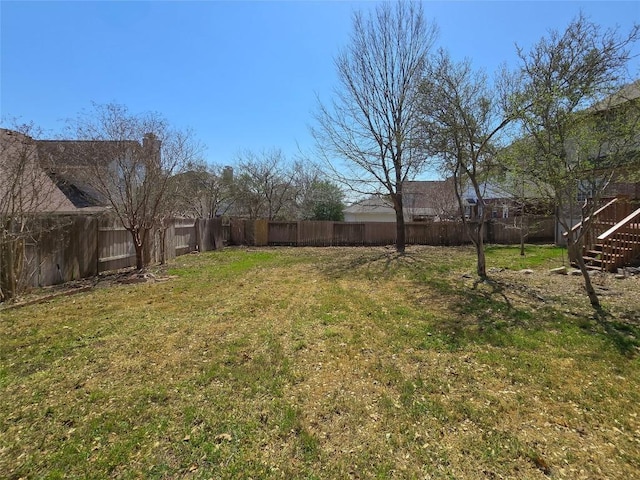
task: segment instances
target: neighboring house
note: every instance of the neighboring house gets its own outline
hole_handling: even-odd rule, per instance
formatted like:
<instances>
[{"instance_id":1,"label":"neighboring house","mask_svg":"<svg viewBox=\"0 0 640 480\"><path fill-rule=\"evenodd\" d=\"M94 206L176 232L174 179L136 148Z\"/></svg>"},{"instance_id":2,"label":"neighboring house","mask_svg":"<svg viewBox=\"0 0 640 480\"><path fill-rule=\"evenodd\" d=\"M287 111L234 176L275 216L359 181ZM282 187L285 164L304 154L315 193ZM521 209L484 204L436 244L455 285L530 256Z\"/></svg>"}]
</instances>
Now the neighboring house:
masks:
<instances>
[{"instance_id":1,"label":"neighboring house","mask_svg":"<svg viewBox=\"0 0 640 480\"><path fill-rule=\"evenodd\" d=\"M133 157L132 153L149 149L158 159L159 165L160 143L152 134L145 135L142 144L136 141L122 141L35 140L18 132L0 128L0 199L3 203L2 211L6 211L9 198L22 212L88 213L102 212L110 209L110 201L95 185L116 190L126 185L134 185L130 177L134 175L144 178L143 171L118 171ZM97 175L102 180L96 182ZM144 165L134 167L140 169Z\"/></svg>"},{"instance_id":2,"label":"neighboring house","mask_svg":"<svg viewBox=\"0 0 640 480\"><path fill-rule=\"evenodd\" d=\"M444 180L426 181L408 181L403 183L403 197L404 217L406 222L426 222L455 221L460 219L459 205L455 194L453 178ZM467 186L462 193L462 201L466 219L476 218L487 208L489 218L510 218L522 215L523 210L532 214L551 215L552 213L547 205L530 192L526 192L525 198L518 198L507 191L503 185L497 182L485 182L480 186L483 193L484 207L480 204L473 188ZM395 213L391 201L383 197L374 196L355 203L345 209L345 222L381 221L386 222L396 222Z\"/></svg>"},{"instance_id":3,"label":"neighboring house","mask_svg":"<svg viewBox=\"0 0 640 480\"><path fill-rule=\"evenodd\" d=\"M620 166L605 190L604 195L605 199L610 199L620 196L633 200L640 201L640 131L638 127L640 120L640 79L623 88L616 94L596 105L591 109L598 118L602 129L607 129L607 124L612 118L619 122L621 118L627 120L634 131L634 136L629 139L622 148L625 155L624 165ZM603 151L598 152L599 156L598 161L606 164L608 155L612 152L606 150L608 146L604 146ZM588 190L583 192L584 198L589 198Z\"/></svg>"},{"instance_id":4,"label":"neighboring house","mask_svg":"<svg viewBox=\"0 0 640 480\"><path fill-rule=\"evenodd\" d=\"M475 191L471 186L467 187L462 194L465 204L465 216L468 218L476 218L482 215L486 211L487 218L508 218L515 215L516 209L516 205L512 198L511 198L496 185L491 182L483 182L480 187L482 194L484 205L481 204Z\"/></svg>"},{"instance_id":5,"label":"neighboring house","mask_svg":"<svg viewBox=\"0 0 640 480\"><path fill-rule=\"evenodd\" d=\"M590 157L593 164L578 183L577 194L574 205L566 205L561 214L565 223L574 225L572 232L582 228L581 208L590 204L599 208L587 218L591 227L585 234L583 256L588 268L600 269L612 271L635 262L640 263L640 132L637 127L640 122L640 80L636 80L586 111L588 120L595 120L598 130L605 132L612 131L614 141L595 145ZM557 243L564 243L566 233L559 223L557 229ZM626 134L620 135L620 125L629 126ZM602 182L610 181L603 190ZM577 143L575 138L567 141Z\"/></svg>"},{"instance_id":6,"label":"neighboring house","mask_svg":"<svg viewBox=\"0 0 640 480\"><path fill-rule=\"evenodd\" d=\"M458 206L451 180L438 180L436 181L407 181L403 183L403 200L404 218L406 222L421 222L450 220L458 217ZM345 222L396 222L396 216L392 202L383 196L373 196L357 202L348 207L344 211Z\"/></svg>"},{"instance_id":7,"label":"neighboring house","mask_svg":"<svg viewBox=\"0 0 640 480\"><path fill-rule=\"evenodd\" d=\"M403 203L405 220L414 222L429 221L437 221L454 220L459 218L459 208L455 193L452 179L445 180L425 181L407 181L403 183Z\"/></svg>"},{"instance_id":8,"label":"neighboring house","mask_svg":"<svg viewBox=\"0 0 640 480\"><path fill-rule=\"evenodd\" d=\"M45 160L40 157L39 142L21 133L5 129L0 129L0 201L2 205L0 209L1 214L28 214L53 212L58 213L77 213L85 210L74 202L69 192L63 190L55 179L49 173Z\"/></svg>"},{"instance_id":9,"label":"neighboring house","mask_svg":"<svg viewBox=\"0 0 640 480\"><path fill-rule=\"evenodd\" d=\"M58 188L74 206L76 209L97 210L105 209L108 205L107 200L93 187L87 179L89 175L82 163L81 159L69 152L79 150L79 142L42 140L37 142L38 152L40 164Z\"/></svg>"},{"instance_id":10,"label":"neighboring house","mask_svg":"<svg viewBox=\"0 0 640 480\"><path fill-rule=\"evenodd\" d=\"M130 177L136 175L135 171L121 172L117 170L128 161L128 157L135 151L141 149L156 149L159 156L159 145L154 144L154 139L146 135L142 145L135 141L94 141L72 140L37 140L38 155L41 166L75 207L84 211L102 211L110 208L110 202L104 192L106 188L114 192L119 188L134 185ZM144 176L143 172L138 172L140 177ZM96 185L101 185L102 191ZM124 155L124 159L117 158ZM142 165L135 168L144 168ZM96 180L99 175L101 180ZM124 176L129 176L125 181Z\"/></svg>"},{"instance_id":11,"label":"neighboring house","mask_svg":"<svg viewBox=\"0 0 640 480\"><path fill-rule=\"evenodd\" d=\"M356 202L344 209L344 222L396 222L396 215L391 201L381 196L373 196Z\"/></svg>"},{"instance_id":12,"label":"neighboring house","mask_svg":"<svg viewBox=\"0 0 640 480\"><path fill-rule=\"evenodd\" d=\"M403 197L405 209L405 218L409 221L437 221L456 220L460 218L459 206L455 193L453 178L445 180L431 181L412 181L403 183ZM486 211L489 218L510 218L521 215L523 211L539 214L548 214L548 208L543 207L541 201L529 190L520 195L511 192L502 184L496 180L483 182L480 186L484 202L484 206L480 204L474 189L470 186L465 188L461 195L466 218L474 219Z\"/></svg>"}]
</instances>

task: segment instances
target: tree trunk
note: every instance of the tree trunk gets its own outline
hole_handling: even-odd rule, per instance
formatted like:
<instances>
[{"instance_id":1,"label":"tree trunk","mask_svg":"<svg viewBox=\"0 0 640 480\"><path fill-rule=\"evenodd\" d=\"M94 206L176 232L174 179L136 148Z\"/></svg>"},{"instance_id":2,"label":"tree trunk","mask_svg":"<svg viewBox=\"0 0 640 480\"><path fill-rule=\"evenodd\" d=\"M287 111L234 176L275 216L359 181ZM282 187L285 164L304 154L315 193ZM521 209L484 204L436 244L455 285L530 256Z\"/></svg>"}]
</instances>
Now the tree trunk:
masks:
<instances>
[{"instance_id":1,"label":"tree trunk","mask_svg":"<svg viewBox=\"0 0 640 480\"><path fill-rule=\"evenodd\" d=\"M0 243L0 302L12 299L11 276L11 266L12 258L11 260L9 241L2 240Z\"/></svg>"},{"instance_id":2,"label":"tree trunk","mask_svg":"<svg viewBox=\"0 0 640 480\"><path fill-rule=\"evenodd\" d=\"M141 245L140 245L136 243L134 244L136 256L136 269L140 271L144 269L143 249Z\"/></svg>"},{"instance_id":3,"label":"tree trunk","mask_svg":"<svg viewBox=\"0 0 640 480\"><path fill-rule=\"evenodd\" d=\"M484 247L484 221L480 221L477 225L475 233L475 239L474 243L476 248L477 262L477 273L479 277L483 278L487 278L486 267L486 261Z\"/></svg>"},{"instance_id":4,"label":"tree trunk","mask_svg":"<svg viewBox=\"0 0 640 480\"><path fill-rule=\"evenodd\" d=\"M397 229L396 238L396 251L399 253L404 253L406 245L405 225L402 206L402 202L400 199L399 206L400 207L396 206L396 231Z\"/></svg>"},{"instance_id":5,"label":"tree trunk","mask_svg":"<svg viewBox=\"0 0 640 480\"><path fill-rule=\"evenodd\" d=\"M19 283L23 268L24 254L23 250L24 246L21 239L7 238L0 247L0 300L4 301L13 299L19 294Z\"/></svg>"},{"instance_id":6,"label":"tree trunk","mask_svg":"<svg viewBox=\"0 0 640 480\"><path fill-rule=\"evenodd\" d=\"M140 231L135 229L130 231L132 236L136 257L136 270L143 270L145 265L144 260L144 241L142 237L141 239Z\"/></svg>"},{"instance_id":7,"label":"tree trunk","mask_svg":"<svg viewBox=\"0 0 640 480\"><path fill-rule=\"evenodd\" d=\"M160 248L161 254L160 252L161 259L160 257L160 262L163 266L166 262L167 257L166 250L166 239L167 227L165 226L161 226L160 231Z\"/></svg>"},{"instance_id":8,"label":"tree trunk","mask_svg":"<svg viewBox=\"0 0 640 480\"><path fill-rule=\"evenodd\" d=\"M572 240L568 239L568 248L570 255L578 265L583 277L586 291L592 307L599 310L601 307L597 294L592 284L590 275L583 258L581 245L578 245L572 242Z\"/></svg>"}]
</instances>

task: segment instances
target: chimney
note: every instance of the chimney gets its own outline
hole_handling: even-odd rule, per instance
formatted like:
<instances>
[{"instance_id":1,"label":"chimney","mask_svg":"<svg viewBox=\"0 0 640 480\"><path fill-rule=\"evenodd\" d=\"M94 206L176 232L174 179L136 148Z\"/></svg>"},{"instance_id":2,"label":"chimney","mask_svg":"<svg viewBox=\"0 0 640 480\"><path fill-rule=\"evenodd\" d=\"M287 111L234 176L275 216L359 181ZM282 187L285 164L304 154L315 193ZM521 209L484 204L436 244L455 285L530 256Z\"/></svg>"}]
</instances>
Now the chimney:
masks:
<instances>
[{"instance_id":1,"label":"chimney","mask_svg":"<svg viewBox=\"0 0 640 480\"><path fill-rule=\"evenodd\" d=\"M149 154L156 164L160 165L161 146L161 142L154 133L146 133L143 138L143 148L145 152Z\"/></svg>"},{"instance_id":2,"label":"chimney","mask_svg":"<svg viewBox=\"0 0 640 480\"><path fill-rule=\"evenodd\" d=\"M222 173L222 179L225 184L231 184L233 181L233 167L229 166L225 166Z\"/></svg>"}]
</instances>

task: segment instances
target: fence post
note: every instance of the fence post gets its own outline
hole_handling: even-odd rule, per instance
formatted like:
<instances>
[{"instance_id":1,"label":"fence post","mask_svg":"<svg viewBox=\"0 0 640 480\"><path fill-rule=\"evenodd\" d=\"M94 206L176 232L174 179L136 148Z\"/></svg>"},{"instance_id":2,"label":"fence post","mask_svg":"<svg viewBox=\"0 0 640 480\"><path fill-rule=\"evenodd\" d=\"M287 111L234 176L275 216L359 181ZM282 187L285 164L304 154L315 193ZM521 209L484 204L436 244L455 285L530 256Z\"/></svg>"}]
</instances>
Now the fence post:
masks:
<instances>
[{"instance_id":1,"label":"fence post","mask_svg":"<svg viewBox=\"0 0 640 480\"><path fill-rule=\"evenodd\" d=\"M95 244L96 248L96 253L95 257L96 261L96 275L99 275L101 273L100 270L100 230L101 218L96 218L95 226L96 242Z\"/></svg>"},{"instance_id":2,"label":"fence post","mask_svg":"<svg viewBox=\"0 0 640 480\"><path fill-rule=\"evenodd\" d=\"M200 252L204 251L203 247L201 222L205 221L200 219L195 219L194 223L195 233L195 245L196 251Z\"/></svg>"}]
</instances>

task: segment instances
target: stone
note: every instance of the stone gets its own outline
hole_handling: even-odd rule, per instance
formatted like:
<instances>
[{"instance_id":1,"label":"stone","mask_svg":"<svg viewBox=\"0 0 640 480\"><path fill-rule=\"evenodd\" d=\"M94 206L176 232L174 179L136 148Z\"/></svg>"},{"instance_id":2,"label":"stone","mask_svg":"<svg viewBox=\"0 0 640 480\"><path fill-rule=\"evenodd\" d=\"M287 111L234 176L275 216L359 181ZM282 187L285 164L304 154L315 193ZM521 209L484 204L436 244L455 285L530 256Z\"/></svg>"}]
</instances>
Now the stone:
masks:
<instances>
[{"instance_id":1,"label":"stone","mask_svg":"<svg viewBox=\"0 0 640 480\"><path fill-rule=\"evenodd\" d=\"M550 273L556 274L565 275L567 274L567 270L565 266L563 266L561 267L555 268L550 270Z\"/></svg>"},{"instance_id":2,"label":"stone","mask_svg":"<svg viewBox=\"0 0 640 480\"><path fill-rule=\"evenodd\" d=\"M519 273L525 274L530 275L528 274L533 274L534 272L533 270L529 269L523 269L522 271L521 269Z\"/></svg>"}]
</instances>

